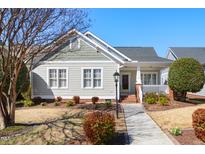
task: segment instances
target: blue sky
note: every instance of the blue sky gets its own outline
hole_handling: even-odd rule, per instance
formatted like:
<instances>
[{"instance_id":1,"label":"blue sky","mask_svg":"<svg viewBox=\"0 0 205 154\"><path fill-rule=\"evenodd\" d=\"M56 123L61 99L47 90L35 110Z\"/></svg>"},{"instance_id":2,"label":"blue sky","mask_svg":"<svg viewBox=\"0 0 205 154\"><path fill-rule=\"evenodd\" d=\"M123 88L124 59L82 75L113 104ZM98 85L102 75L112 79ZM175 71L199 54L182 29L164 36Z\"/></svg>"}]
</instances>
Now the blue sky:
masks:
<instances>
[{"instance_id":1,"label":"blue sky","mask_svg":"<svg viewBox=\"0 0 205 154\"><path fill-rule=\"evenodd\" d=\"M166 55L168 47L180 46L197 47L205 47L205 9L89 9L89 15L92 21L91 26L89 30L105 41L114 46L150 46L154 47L159 55L164 57Z\"/></svg>"}]
</instances>

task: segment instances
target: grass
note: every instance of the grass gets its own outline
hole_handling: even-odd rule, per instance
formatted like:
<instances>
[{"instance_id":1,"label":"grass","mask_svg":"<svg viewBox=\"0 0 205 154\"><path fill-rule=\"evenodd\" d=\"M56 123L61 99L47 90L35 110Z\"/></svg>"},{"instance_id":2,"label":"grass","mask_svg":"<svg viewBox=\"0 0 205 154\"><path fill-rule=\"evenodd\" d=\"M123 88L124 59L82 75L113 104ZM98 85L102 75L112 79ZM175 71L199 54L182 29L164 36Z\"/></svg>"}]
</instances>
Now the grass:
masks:
<instances>
[{"instance_id":1,"label":"grass","mask_svg":"<svg viewBox=\"0 0 205 154\"><path fill-rule=\"evenodd\" d=\"M155 122L163 129L170 129L174 127L185 128L191 128L192 126L192 115L195 110L199 108L205 108L205 104L201 104L203 105L198 105L189 107L185 107L176 109L172 109L164 111L148 112L148 113Z\"/></svg>"},{"instance_id":2,"label":"grass","mask_svg":"<svg viewBox=\"0 0 205 154\"><path fill-rule=\"evenodd\" d=\"M27 127L25 126L11 126L9 127L8 127L2 130L0 130L0 136L2 136L10 134L21 130Z\"/></svg>"},{"instance_id":3,"label":"grass","mask_svg":"<svg viewBox=\"0 0 205 154\"><path fill-rule=\"evenodd\" d=\"M32 127L29 131L22 135L18 136L5 140L0 140L0 144L12 145L16 144L25 145L35 145L58 144L90 144L86 140L85 134L82 126L84 118L84 114L94 111L92 104L83 104L83 105L68 107L70 108L35 108L33 107L16 110L16 122L25 125L25 127ZM116 128L117 132L123 132L126 130L123 113L120 113L120 118L116 120ZM110 112L115 113L113 106L111 108L107 108L105 104L97 104L97 110L104 110ZM13 128L9 128L4 130L5 132Z\"/></svg>"}]
</instances>

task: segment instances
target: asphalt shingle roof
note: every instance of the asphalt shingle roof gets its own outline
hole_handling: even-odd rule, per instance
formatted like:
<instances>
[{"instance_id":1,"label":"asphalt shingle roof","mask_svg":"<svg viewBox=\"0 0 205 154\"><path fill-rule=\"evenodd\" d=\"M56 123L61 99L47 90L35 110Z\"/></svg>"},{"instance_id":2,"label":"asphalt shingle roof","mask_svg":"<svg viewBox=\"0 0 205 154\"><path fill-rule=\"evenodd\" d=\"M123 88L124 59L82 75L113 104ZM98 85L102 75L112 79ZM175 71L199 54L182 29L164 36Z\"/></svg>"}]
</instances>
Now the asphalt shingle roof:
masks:
<instances>
[{"instance_id":1,"label":"asphalt shingle roof","mask_svg":"<svg viewBox=\"0 0 205 154\"><path fill-rule=\"evenodd\" d=\"M179 58L187 57L194 58L200 62L200 63L205 64L205 47L170 47L170 48L175 55Z\"/></svg>"},{"instance_id":2,"label":"asphalt shingle roof","mask_svg":"<svg viewBox=\"0 0 205 154\"><path fill-rule=\"evenodd\" d=\"M116 49L122 53L123 54L130 58L131 60L136 61L134 60L141 62L171 62L171 60L164 58L158 56L154 48L152 47L115 47L115 49Z\"/></svg>"}]
</instances>

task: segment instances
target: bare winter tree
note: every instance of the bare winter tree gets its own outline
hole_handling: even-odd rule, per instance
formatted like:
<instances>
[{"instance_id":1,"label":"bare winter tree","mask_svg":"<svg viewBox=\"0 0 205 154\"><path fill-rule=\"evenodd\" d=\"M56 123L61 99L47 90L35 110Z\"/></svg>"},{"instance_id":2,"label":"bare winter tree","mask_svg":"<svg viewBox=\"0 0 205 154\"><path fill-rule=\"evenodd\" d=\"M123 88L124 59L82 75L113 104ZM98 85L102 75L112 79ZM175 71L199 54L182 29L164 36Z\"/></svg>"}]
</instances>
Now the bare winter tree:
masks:
<instances>
[{"instance_id":1,"label":"bare winter tree","mask_svg":"<svg viewBox=\"0 0 205 154\"><path fill-rule=\"evenodd\" d=\"M46 52L50 52L61 44L63 40L65 40L68 35L72 35L72 33L68 33L68 31L74 28L80 31L83 31L87 29L89 25L89 21L87 15L87 11L83 9L0 9L0 68L1 72L0 83L0 130L10 125L15 124L15 104L18 93L16 90L18 76L21 68L24 63L31 66L29 68L31 69L32 62L35 57ZM5 90L5 86L9 87Z\"/></svg>"}]
</instances>

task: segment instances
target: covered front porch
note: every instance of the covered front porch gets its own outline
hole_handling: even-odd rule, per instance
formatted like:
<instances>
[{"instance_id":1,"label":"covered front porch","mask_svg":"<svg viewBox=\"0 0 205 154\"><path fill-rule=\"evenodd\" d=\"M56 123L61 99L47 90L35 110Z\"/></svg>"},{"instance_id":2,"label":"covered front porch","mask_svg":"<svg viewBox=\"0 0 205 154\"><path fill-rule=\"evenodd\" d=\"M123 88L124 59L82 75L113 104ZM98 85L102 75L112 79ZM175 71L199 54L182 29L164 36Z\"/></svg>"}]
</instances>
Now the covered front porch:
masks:
<instances>
[{"instance_id":1,"label":"covered front porch","mask_svg":"<svg viewBox=\"0 0 205 154\"><path fill-rule=\"evenodd\" d=\"M142 103L143 94L147 92L168 93L168 88L166 78L167 80L168 71L167 73L167 68L169 65L169 63L146 63L139 62L135 63L128 63L120 68L120 96L121 98L130 97L133 99L135 96L136 102Z\"/></svg>"}]
</instances>

